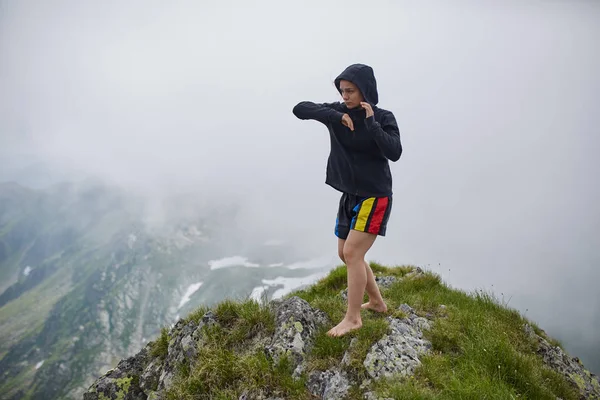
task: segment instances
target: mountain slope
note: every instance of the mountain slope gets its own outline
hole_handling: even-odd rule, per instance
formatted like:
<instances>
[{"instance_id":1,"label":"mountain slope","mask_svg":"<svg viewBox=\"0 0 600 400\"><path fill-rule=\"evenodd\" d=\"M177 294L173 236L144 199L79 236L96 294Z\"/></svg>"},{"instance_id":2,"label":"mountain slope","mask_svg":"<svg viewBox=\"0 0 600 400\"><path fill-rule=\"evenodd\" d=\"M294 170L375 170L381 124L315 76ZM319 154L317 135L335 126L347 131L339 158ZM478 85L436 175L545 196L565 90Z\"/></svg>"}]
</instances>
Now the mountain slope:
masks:
<instances>
[{"instance_id":1,"label":"mountain slope","mask_svg":"<svg viewBox=\"0 0 600 400\"><path fill-rule=\"evenodd\" d=\"M161 335L134 356L120 361L118 365L98 378L84 395L83 400L96 400L110 398L141 399L307 399L311 398L338 399L348 398L441 399L519 398L524 399L600 399L600 381L533 323L486 293L468 293L453 289L442 283L438 276L417 268L389 268L371 264L390 310L385 314L363 311L363 327L342 338L330 338L325 333L343 316L345 305L346 269L342 265L314 285L292 293L279 300L268 302L226 300L212 307L200 307L170 329L163 328Z\"/></svg>"},{"instance_id":2,"label":"mountain slope","mask_svg":"<svg viewBox=\"0 0 600 400\"><path fill-rule=\"evenodd\" d=\"M201 203L196 196L168 199L160 208L164 221L148 224L145 204L134 197L98 182L89 181L82 184L59 184L44 190L29 190L14 184L0 184L0 239L3 255L0 271L10 281L0 293L0 392L8 399L78 399L97 375L117 364L118 360L136 353L164 326L170 325L194 306L218 301L227 295L245 297L262 286L270 296L290 279L305 279L316 273L309 268L286 268L298 259L279 248L251 245L237 248L256 257L248 259L242 256L225 258L238 238L229 230L219 228L234 226L235 205L217 204L213 209Z\"/></svg>"}]
</instances>

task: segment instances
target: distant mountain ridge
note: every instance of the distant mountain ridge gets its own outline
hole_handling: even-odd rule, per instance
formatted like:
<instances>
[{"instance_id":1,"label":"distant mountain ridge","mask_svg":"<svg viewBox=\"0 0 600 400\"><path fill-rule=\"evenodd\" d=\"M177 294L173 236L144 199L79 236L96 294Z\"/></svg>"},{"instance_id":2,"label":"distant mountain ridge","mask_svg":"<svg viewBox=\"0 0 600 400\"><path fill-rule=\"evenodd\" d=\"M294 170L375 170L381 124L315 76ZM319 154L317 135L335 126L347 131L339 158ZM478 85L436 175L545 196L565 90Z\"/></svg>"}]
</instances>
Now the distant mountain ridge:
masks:
<instances>
[{"instance_id":1,"label":"distant mountain ridge","mask_svg":"<svg viewBox=\"0 0 600 400\"><path fill-rule=\"evenodd\" d=\"M172 324L191 307L219 300L227 295L246 296L263 292L268 295L285 286L285 279L301 280L315 275L314 264L294 269L286 267L298 261L297 255L284 244L269 243L263 238L239 247L239 255L229 253L236 238L230 227L235 224L235 203L216 204L211 208L192 195L170 198L160 204L162 215L159 221L148 221L144 203L134 196L98 181L89 180L81 183L60 183L41 190L29 189L12 182L0 184L0 275L3 285L0 296L0 393L14 399L67 399L80 398L84 390L100 372L115 366L119 359L135 353L164 326ZM316 267L328 268L326 262Z\"/></svg>"}]
</instances>

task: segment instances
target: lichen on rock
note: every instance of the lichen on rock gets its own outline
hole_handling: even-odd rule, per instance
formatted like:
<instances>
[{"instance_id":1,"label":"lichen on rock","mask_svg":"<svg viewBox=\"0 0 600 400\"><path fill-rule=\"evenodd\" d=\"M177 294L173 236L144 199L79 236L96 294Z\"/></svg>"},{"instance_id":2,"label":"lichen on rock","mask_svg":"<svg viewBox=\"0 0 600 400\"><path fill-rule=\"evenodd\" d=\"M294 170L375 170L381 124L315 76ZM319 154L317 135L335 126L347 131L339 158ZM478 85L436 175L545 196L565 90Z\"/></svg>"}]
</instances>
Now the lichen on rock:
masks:
<instances>
[{"instance_id":1,"label":"lichen on rock","mask_svg":"<svg viewBox=\"0 0 600 400\"><path fill-rule=\"evenodd\" d=\"M202 331L203 327L213 325L217 323L216 319L212 311L207 311L199 322L180 320L173 328L172 338L169 343L167 355L163 363L162 370L160 374L158 385L158 390L163 390L170 387L178 366L188 361L196 360L197 354L197 346L202 340Z\"/></svg>"},{"instance_id":2,"label":"lichen on rock","mask_svg":"<svg viewBox=\"0 0 600 400\"><path fill-rule=\"evenodd\" d=\"M582 398L589 399L600 399L600 381L596 375L592 374L584 368L580 361L577 357L571 357L564 352L560 347L551 345L546 339L537 334L529 324L525 324L524 327L526 334L537 342L537 352L542 358L545 365L550 368L561 374L573 385L578 388Z\"/></svg>"},{"instance_id":3,"label":"lichen on rock","mask_svg":"<svg viewBox=\"0 0 600 400\"><path fill-rule=\"evenodd\" d=\"M402 319L387 317L391 332L385 335L371 347L363 363L368 374L374 379L378 379L395 375L406 376L413 374L416 367L421 364L419 357L432 349L432 343L423 338L423 331L430 329L430 321L425 318L418 316L410 306L403 304L398 308L408 316Z\"/></svg>"},{"instance_id":4,"label":"lichen on rock","mask_svg":"<svg viewBox=\"0 0 600 400\"><path fill-rule=\"evenodd\" d=\"M161 356L151 357L151 349L153 344L149 343L134 356L120 362L115 369L110 370L96 381L83 396L84 400L120 399L125 400L144 400L148 399L159 400L163 398L164 391L170 387L176 370L181 363L190 362L196 359L198 342L202 340L201 330L203 326L215 324L216 320L213 313L208 311L199 322L180 320L171 330L167 353L163 360Z\"/></svg>"},{"instance_id":5,"label":"lichen on rock","mask_svg":"<svg viewBox=\"0 0 600 400\"><path fill-rule=\"evenodd\" d=\"M310 373L307 385L310 392L318 398L325 400L340 400L346 398L347 395L350 388L350 382L346 373L336 368L325 371L314 371Z\"/></svg>"},{"instance_id":6,"label":"lichen on rock","mask_svg":"<svg viewBox=\"0 0 600 400\"><path fill-rule=\"evenodd\" d=\"M158 389L159 382L163 367L162 362L158 359L154 359L156 360L151 361L149 365L145 368L140 378L140 388L146 392L150 391L154 391Z\"/></svg>"},{"instance_id":7,"label":"lichen on rock","mask_svg":"<svg viewBox=\"0 0 600 400\"><path fill-rule=\"evenodd\" d=\"M276 318L276 330L271 341L265 348L265 353L277 363L283 355L288 356L294 367L298 367L304 359L306 354L312 346L313 340L319 327L328 323L328 318L324 311L313 309L308 302L296 296L283 300L274 300L272 304Z\"/></svg>"},{"instance_id":8,"label":"lichen on rock","mask_svg":"<svg viewBox=\"0 0 600 400\"><path fill-rule=\"evenodd\" d=\"M139 378L143 370L148 358L148 350L146 346L136 355L120 361L115 369L110 370L103 376L95 382L83 396L83 400L101 400L105 399L126 400L146 400L147 396L139 386Z\"/></svg>"}]
</instances>

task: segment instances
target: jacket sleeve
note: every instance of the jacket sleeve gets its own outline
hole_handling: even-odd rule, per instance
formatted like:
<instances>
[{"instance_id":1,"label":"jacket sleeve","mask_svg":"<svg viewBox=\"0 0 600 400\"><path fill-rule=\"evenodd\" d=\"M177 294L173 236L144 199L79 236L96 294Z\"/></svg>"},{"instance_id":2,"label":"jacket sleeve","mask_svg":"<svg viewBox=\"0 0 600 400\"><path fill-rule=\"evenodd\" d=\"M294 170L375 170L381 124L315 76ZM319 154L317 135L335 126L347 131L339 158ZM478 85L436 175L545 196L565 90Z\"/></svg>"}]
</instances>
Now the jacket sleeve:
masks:
<instances>
[{"instance_id":1,"label":"jacket sleeve","mask_svg":"<svg viewBox=\"0 0 600 400\"><path fill-rule=\"evenodd\" d=\"M381 150L384 156L390 160L395 162L399 159L402 153L402 148L399 130L395 117L392 113L386 113L381 120L381 123L377 122L373 116L369 117L365 121L368 131L372 133L375 141Z\"/></svg>"},{"instance_id":2,"label":"jacket sleeve","mask_svg":"<svg viewBox=\"0 0 600 400\"><path fill-rule=\"evenodd\" d=\"M340 122L344 113L337 110L336 107L340 103L316 103L308 101L302 101L293 108L293 114L298 118L302 120L315 120L325 124L332 122Z\"/></svg>"}]
</instances>

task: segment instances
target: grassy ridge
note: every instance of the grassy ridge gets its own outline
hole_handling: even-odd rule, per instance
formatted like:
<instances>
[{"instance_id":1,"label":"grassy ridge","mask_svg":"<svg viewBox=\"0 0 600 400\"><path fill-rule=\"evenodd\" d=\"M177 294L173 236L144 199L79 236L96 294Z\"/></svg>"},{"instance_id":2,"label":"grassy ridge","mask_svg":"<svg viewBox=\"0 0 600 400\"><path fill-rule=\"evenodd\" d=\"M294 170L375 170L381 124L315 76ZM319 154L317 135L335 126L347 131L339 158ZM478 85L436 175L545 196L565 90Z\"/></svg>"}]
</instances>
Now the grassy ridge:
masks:
<instances>
[{"instance_id":1,"label":"grassy ridge","mask_svg":"<svg viewBox=\"0 0 600 400\"><path fill-rule=\"evenodd\" d=\"M275 316L269 308L252 300L241 302L227 300L218 304L213 311L219 324L204 327L204 345L199 348L198 363L191 367L187 364L182 364L171 388L166 395L169 400L189 400L202 398L211 399L226 399L237 398L245 391L256 393L266 388L270 392L286 398L309 399L303 380L296 381L292 377L292 364L284 357L277 364L270 361L259 346L250 346L252 342L258 342L274 333L276 327ZM153 355L165 356L168 345L168 332L163 329L160 339L155 342L152 351ZM201 309L189 318L198 320L207 309Z\"/></svg>"},{"instance_id":2,"label":"grassy ridge","mask_svg":"<svg viewBox=\"0 0 600 400\"><path fill-rule=\"evenodd\" d=\"M447 287L436 274L426 273L423 277L398 281L381 291L389 307L388 315L400 318L404 317L397 307L406 302L420 315L435 319L431 330L425 332L425 338L432 342L433 352L421 358L422 364L411 378L375 381L372 388L378 396L417 399L493 399L497 398L542 399L578 399L578 392L560 375L543 367L542 361L535 353L536 344L524 333L523 326L528 322L540 334L539 328L512 309L503 305L493 296L482 292L468 293ZM293 399L311 399L305 385L307 374L314 370L324 370L340 365L344 353L349 350L349 362L342 367L357 383L368 377L362 362L373 344L389 331L385 315L363 311L363 327L341 338L329 338L325 332L343 317L346 304L339 294L346 286L346 267L340 266L311 287L293 292L287 296L299 296L326 313L331 321L331 326L323 327L316 336L314 346L307 358L307 367L300 380L293 380L289 363L284 358L278 365L268 360L258 346L248 346L272 334L275 328L275 317L267 307L254 301L225 301L213 308L220 325L205 327L206 341L199 349L199 362L191 366L182 365L168 395L168 399L236 398L245 392L257 393L261 390L269 395ZM372 267L376 275L404 276L411 271L410 267L389 268L373 263ZM154 354L167 353L168 332L164 329L161 338L155 342ZM198 320L209 308L204 307L187 317ZM352 387L351 398L361 398L359 387Z\"/></svg>"}]
</instances>

